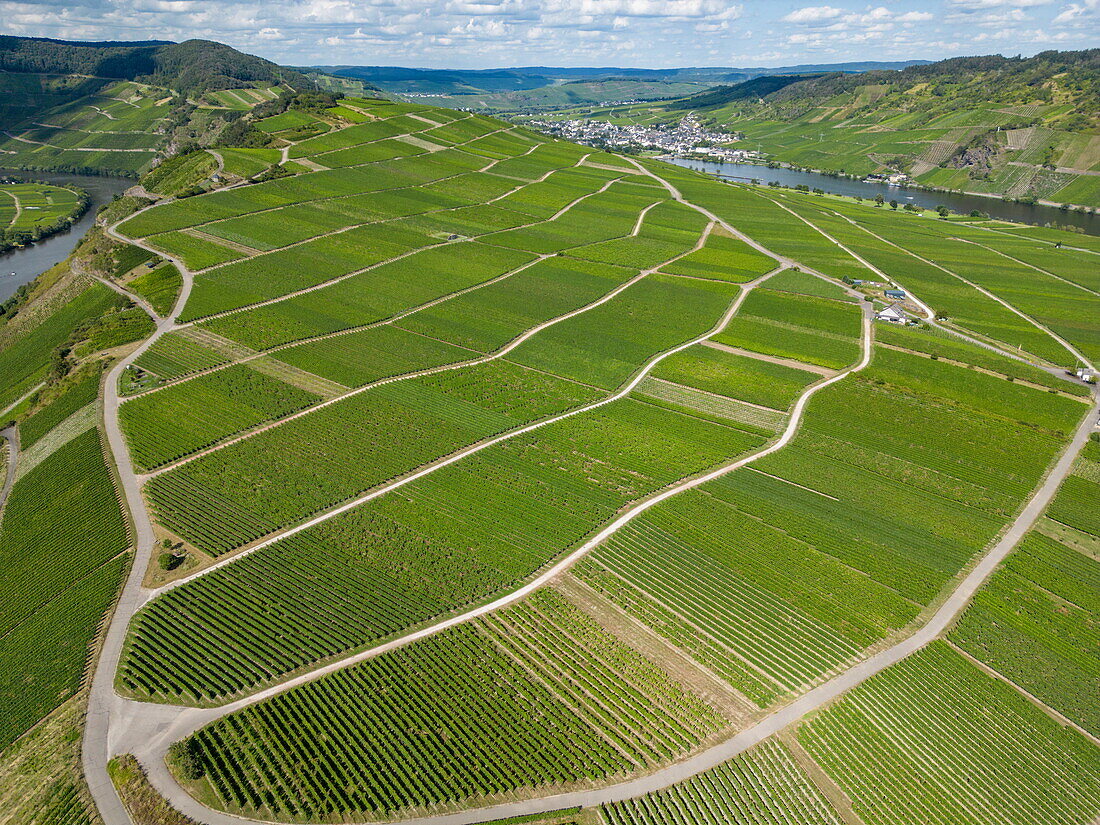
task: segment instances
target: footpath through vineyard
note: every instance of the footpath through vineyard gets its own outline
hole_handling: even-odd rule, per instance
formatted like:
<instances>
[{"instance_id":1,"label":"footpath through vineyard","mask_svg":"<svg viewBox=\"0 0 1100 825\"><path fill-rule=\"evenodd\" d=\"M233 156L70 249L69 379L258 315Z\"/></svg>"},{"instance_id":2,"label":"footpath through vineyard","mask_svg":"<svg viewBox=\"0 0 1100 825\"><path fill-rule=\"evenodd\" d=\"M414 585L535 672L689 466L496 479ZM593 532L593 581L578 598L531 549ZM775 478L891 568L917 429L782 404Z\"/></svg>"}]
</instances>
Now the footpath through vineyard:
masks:
<instances>
[{"instance_id":1,"label":"footpath through vineyard","mask_svg":"<svg viewBox=\"0 0 1100 825\"><path fill-rule=\"evenodd\" d=\"M147 598L141 582L154 550L153 530L118 422L118 379L124 369L174 325L189 297L194 274L179 260L166 256L183 275L183 288L169 316L158 320L155 332L135 352L115 365L108 377L105 407L107 435L135 525L135 560L106 635L103 651L92 682L83 753L85 774L106 825L127 825L130 821L107 774L107 761L116 754L135 753L156 788L181 812L208 825L235 825L248 820L213 810L187 795L168 770L164 758L169 745L223 716L325 675L513 604L556 577L643 512L671 496L700 485L783 448L796 434L809 398L818 391L863 368L871 361L872 325L870 306L861 302L863 321L860 361L830 378L810 386L796 401L782 435L765 448L695 478L679 482L629 508L604 529L527 584L490 603L276 685L238 701L216 708L188 708L127 700L114 693L115 674L130 620ZM947 597L928 622L909 637L859 663L725 741L666 768L613 786L404 821L424 825L465 825L495 819L624 800L670 786L738 755L935 640L964 608L979 587L1022 538L1053 497L1096 423L1095 404L1078 428L1070 444L1006 532ZM762 247L705 209L687 201L673 185L636 163L641 171L662 183L673 199L697 211L759 251L778 261L781 269L799 264ZM660 359L702 340L697 338L651 359L624 391L629 392ZM774 272L747 284L718 326L726 325L748 293ZM147 248L141 241L122 240Z\"/></svg>"}]
</instances>

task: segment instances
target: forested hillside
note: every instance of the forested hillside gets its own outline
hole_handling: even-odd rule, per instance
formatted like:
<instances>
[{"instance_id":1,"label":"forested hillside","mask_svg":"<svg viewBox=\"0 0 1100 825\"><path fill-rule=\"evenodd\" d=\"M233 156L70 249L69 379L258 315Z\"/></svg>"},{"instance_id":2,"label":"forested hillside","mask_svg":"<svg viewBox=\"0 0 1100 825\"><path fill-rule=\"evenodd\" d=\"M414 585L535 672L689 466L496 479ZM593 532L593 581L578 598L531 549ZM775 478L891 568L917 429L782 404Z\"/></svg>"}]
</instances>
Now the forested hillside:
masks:
<instances>
[{"instance_id":1,"label":"forested hillside","mask_svg":"<svg viewBox=\"0 0 1100 825\"><path fill-rule=\"evenodd\" d=\"M238 87L253 83L284 84L299 89L311 88L312 84L300 73L213 41L191 40L180 43L161 41L84 43L48 39L0 36L0 70L7 72L56 75L78 75L109 80L133 80L170 89L181 94L191 94Z\"/></svg>"},{"instance_id":2,"label":"forested hillside","mask_svg":"<svg viewBox=\"0 0 1100 825\"><path fill-rule=\"evenodd\" d=\"M875 172L901 171L928 186L1096 207L1100 202L1100 49L1072 52L1045 52L1030 58L992 56L956 58L896 71L870 71L859 74L828 73L790 82L790 77L760 78L733 86L721 87L666 105L614 109L594 116L654 121L677 119L686 111L744 135L745 147L764 151L779 161L813 169L863 175Z\"/></svg>"},{"instance_id":3,"label":"forested hillside","mask_svg":"<svg viewBox=\"0 0 1100 825\"><path fill-rule=\"evenodd\" d=\"M23 169L136 176L154 167L165 154L192 143L202 146L214 145L240 116L260 103L286 107L291 96L317 88L306 76L216 42L197 40L175 43L157 41L80 43L45 39L0 36L0 166Z\"/></svg>"}]
</instances>

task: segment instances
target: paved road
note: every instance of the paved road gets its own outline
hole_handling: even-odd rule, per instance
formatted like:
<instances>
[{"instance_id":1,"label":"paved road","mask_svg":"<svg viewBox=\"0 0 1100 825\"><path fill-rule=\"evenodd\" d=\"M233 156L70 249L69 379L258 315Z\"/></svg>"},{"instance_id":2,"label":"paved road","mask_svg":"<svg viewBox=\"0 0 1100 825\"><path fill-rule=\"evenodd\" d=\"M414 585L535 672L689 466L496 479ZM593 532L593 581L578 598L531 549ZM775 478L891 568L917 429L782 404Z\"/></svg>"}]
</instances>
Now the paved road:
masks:
<instances>
[{"instance_id":1,"label":"paved road","mask_svg":"<svg viewBox=\"0 0 1100 825\"><path fill-rule=\"evenodd\" d=\"M131 356L115 366L110 373L105 408L108 436L135 521L138 553L110 627L93 683L84 743L84 765L91 789L107 825L130 825L105 772L110 754L130 751L138 755L156 787L182 812L207 825L239 825L246 820L208 809L183 792L164 765L163 756L168 744L214 719L299 683L296 679L222 708L199 709L131 702L115 695L112 682L129 619L146 597L140 583L153 549L152 530L118 425L117 377L123 369L172 324L169 318L158 324L157 332ZM907 639L858 664L723 743L658 772L608 787L404 822L416 825L468 825L503 817L543 812L576 805L593 806L658 790L728 760L928 644L948 627L988 576L1021 539L1048 504L1095 424L1097 411L1094 407L1043 484L1000 540L975 566L926 624ZM514 602L560 573L633 518L668 497L733 470L782 447L794 436L810 395L868 364L871 351L871 320L869 307L863 303L863 354L858 365L812 387L796 404L783 435L766 449L700 477L682 482L637 505L533 582L495 602L361 655L368 657ZM706 211L689 204L769 256L779 258ZM184 290L171 316L178 314L191 287L190 273L177 261L184 278ZM748 292L747 288L723 320L724 325ZM683 201L678 191L662 180L676 199ZM346 659L331 668L345 667L352 662ZM647 371L643 370L634 381L642 380ZM317 678L323 670L302 678Z\"/></svg>"},{"instance_id":2,"label":"paved road","mask_svg":"<svg viewBox=\"0 0 1100 825\"><path fill-rule=\"evenodd\" d=\"M140 242L133 242L119 235L115 225L107 229L107 233L127 243L134 243L173 262L180 271L183 281L180 295L168 317L156 321L154 333L132 353L115 364L107 375L104 394L104 420L107 439L134 527L134 559L105 636L103 647L95 668L89 693L88 712L82 745L82 761L86 780L105 825L131 825L130 817L124 808L107 773L107 762L116 751L111 750L112 739L117 736L117 728L112 730L112 715L118 715L120 698L114 691L114 678L130 618L146 599L142 582L154 549L154 535L152 526L119 424L118 380L124 370L174 325L174 320L185 305L193 285L192 274L182 262Z\"/></svg>"},{"instance_id":3,"label":"paved road","mask_svg":"<svg viewBox=\"0 0 1100 825\"><path fill-rule=\"evenodd\" d=\"M632 798L663 789L703 772L739 755L924 647L942 634L965 608L979 588L1027 533L1052 499L1096 425L1100 405L1094 405L1077 430L1071 442L1040 487L995 546L986 553L924 626L906 639L859 663L726 741L662 770L616 785L442 815L400 820L403 825L472 825L502 818L540 813L578 806L591 807ZM180 788L159 759L155 765L144 761L153 783L180 811L207 825L239 825L243 822L257 822L218 812L201 805Z\"/></svg>"},{"instance_id":4,"label":"paved road","mask_svg":"<svg viewBox=\"0 0 1100 825\"><path fill-rule=\"evenodd\" d=\"M18 427L12 426L0 431L0 438L8 442L8 457L4 482L0 490L0 511L1 513L15 481L16 469L19 453Z\"/></svg>"}]
</instances>

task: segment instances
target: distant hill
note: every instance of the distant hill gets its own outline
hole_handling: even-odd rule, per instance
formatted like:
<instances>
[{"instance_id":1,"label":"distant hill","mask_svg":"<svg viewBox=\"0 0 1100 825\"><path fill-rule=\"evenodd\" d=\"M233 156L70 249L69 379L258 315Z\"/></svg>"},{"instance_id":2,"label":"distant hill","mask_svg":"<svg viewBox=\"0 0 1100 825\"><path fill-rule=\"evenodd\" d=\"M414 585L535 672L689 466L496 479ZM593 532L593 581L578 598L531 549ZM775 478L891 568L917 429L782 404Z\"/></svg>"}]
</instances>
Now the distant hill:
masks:
<instances>
[{"instance_id":1,"label":"distant hill","mask_svg":"<svg viewBox=\"0 0 1100 825\"><path fill-rule=\"evenodd\" d=\"M625 67L551 67L547 66L500 68L479 70L433 69L386 66L332 66L310 67L340 77L349 77L364 80L388 92L451 95L497 93L535 89L568 80L628 80L653 82L700 83L709 85L735 83L763 75L788 74L804 74L814 72L861 72L870 70L899 69L928 61L863 62L764 68L708 67L687 67L663 69L645 69Z\"/></svg>"},{"instance_id":2,"label":"distant hill","mask_svg":"<svg viewBox=\"0 0 1100 825\"><path fill-rule=\"evenodd\" d=\"M833 71L805 76L770 76L713 88L690 97L637 111L619 108L592 113L597 117L644 116L651 120L680 118L686 109L712 124L742 132L746 144L784 162L813 169L862 175L874 172L901 171L929 186L1095 207L1100 206L1100 51L1100 49L1068 52L1048 51L1029 58L993 56L963 57L891 70L873 69L858 73Z\"/></svg>"},{"instance_id":3,"label":"distant hill","mask_svg":"<svg viewBox=\"0 0 1100 825\"><path fill-rule=\"evenodd\" d=\"M791 75L776 75L760 77L731 86L721 86L689 97L670 105L669 109L707 109L742 100L760 100L790 85L819 77L821 75L809 75L793 74Z\"/></svg>"},{"instance_id":4,"label":"distant hill","mask_svg":"<svg viewBox=\"0 0 1100 825\"><path fill-rule=\"evenodd\" d=\"M312 89L314 84L300 73L213 41L191 40L180 43L163 41L115 42L80 42L6 36L0 36L0 70L15 73L88 76L111 80L132 80L165 87L186 95L248 86L254 83L284 84L298 90Z\"/></svg>"},{"instance_id":5,"label":"distant hill","mask_svg":"<svg viewBox=\"0 0 1100 825\"><path fill-rule=\"evenodd\" d=\"M28 170L139 175L182 147L215 144L234 121L259 104L280 111L311 96L318 86L299 72L211 41L79 42L0 35L0 164ZM244 121L232 124L239 139L244 140L250 128ZM251 140L267 141L263 135L252 135Z\"/></svg>"}]
</instances>

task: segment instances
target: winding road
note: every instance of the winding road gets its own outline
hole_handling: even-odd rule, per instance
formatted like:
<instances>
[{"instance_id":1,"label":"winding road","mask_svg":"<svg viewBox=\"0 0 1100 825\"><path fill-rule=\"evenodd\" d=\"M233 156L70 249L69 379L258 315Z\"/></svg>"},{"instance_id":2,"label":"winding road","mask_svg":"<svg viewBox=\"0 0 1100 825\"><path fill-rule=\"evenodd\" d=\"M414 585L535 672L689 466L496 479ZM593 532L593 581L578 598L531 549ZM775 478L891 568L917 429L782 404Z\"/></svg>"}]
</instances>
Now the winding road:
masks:
<instances>
[{"instance_id":1,"label":"winding road","mask_svg":"<svg viewBox=\"0 0 1100 825\"><path fill-rule=\"evenodd\" d=\"M216 708L195 708L138 702L116 695L113 682L131 617L149 598L141 582L154 550L153 530L119 425L118 379L124 369L175 325L193 286L193 274L179 261L157 252L177 265L183 277L183 289L168 317L157 319L154 334L108 373L104 407L107 437L135 527L135 558L107 632L91 686L82 757L88 784L106 825L129 825L130 821L106 772L109 757L125 752L135 753L155 787L181 812L206 825L238 825L251 821L208 808L183 791L163 761L169 744L218 718L336 670L408 644L518 601L560 574L625 525L661 501L730 472L784 447L796 434L811 396L868 365L872 350L872 322L870 306L862 301L861 357L858 363L809 387L797 400L783 433L766 447L705 474L681 481L636 504L536 578L495 601ZM436 816L400 820L408 825L470 825L498 818L540 813L575 806L588 807L630 798L666 787L715 766L747 750L936 639L953 622L985 580L1018 543L1047 506L1095 426L1098 406L1094 404L1057 462L1000 539L976 563L924 625L903 640L862 661L728 739L665 768L615 785ZM655 357L621 390L596 404L558 416L553 421L626 396L661 359L703 340L728 323L750 291L777 271L797 263L772 252L701 207L686 201L674 186L637 163L639 170L661 182L674 199L700 212L759 251L779 261L780 267L746 286L714 329ZM501 437L510 437L550 422L545 420ZM120 238L113 226L108 233Z\"/></svg>"},{"instance_id":2,"label":"winding road","mask_svg":"<svg viewBox=\"0 0 1100 825\"><path fill-rule=\"evenodd\" d=\"M6 442L8 446L5 477L0 488L0 516L15 481L19 451L19 443L18 430L16 425L0 430L0 439Z\"/></svg>"}]
</instances>

